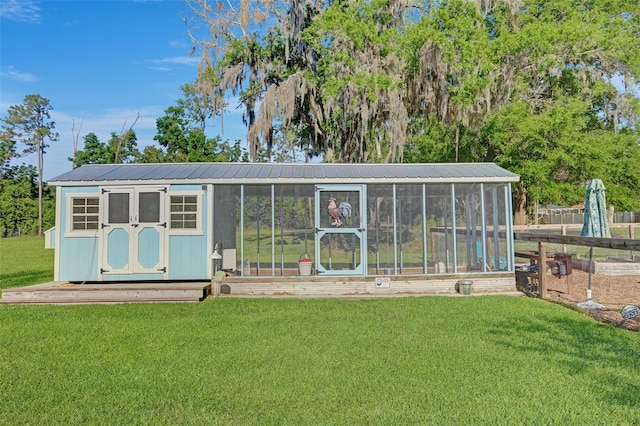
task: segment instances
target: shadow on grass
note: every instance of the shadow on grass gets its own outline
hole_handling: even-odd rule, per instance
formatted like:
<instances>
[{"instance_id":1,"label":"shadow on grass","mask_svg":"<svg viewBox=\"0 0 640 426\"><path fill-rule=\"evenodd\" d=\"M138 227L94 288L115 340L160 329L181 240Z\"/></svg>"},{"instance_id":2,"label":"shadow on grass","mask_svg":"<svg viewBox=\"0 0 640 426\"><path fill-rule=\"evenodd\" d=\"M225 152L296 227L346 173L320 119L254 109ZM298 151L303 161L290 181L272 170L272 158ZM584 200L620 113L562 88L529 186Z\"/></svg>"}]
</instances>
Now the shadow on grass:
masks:
<instances>
[{"instance_id":1,"label":"shadow on grass","mask_svg":"<svg viewBox=\"0 0 640 426\"><path fill-rule=\"evenodd\" d=\"M528 355L532 363L532 368L554 368L573 378L576 378L592 388L593 395L599 395L599 401L612 406L626 406L631 408L640 406L640 340L638 335L597 322L586 315L578 312L573 316L541 309L534 317L499 320L490 332L495 338L496 343ZM640 421L640 413L635 420Z\"/></svg>"},{"instance_id":2,"label":"shadow on grass","mask_svg":"<svg viewBox=\"0 0 640 426\"><path fill-rule=\"evenodd\" d=\"M0 290L17 287L21 287L48 282L53 280L53 273L50 271L46 271L34 269L11 273L0 274Z\"/></svg>"}]
</instances>

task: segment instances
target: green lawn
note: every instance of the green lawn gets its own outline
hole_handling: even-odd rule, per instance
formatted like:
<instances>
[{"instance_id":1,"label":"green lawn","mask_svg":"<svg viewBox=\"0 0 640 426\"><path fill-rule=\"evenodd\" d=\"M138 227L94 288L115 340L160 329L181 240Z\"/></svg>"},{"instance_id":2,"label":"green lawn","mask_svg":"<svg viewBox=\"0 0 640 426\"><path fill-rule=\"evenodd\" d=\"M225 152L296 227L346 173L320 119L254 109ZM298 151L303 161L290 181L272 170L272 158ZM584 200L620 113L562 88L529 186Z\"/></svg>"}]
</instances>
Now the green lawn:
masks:
<instances>
[{"instance_id":1,"label":"green lawn","mask_svg":"<svg viewBox=\"0 0 640 426\"><path fill-rule=\"evenodd\" d=\"M366 300L209 299L201 303L52 306L22 306L0 305L0 425L35 424L224 424L358 425L362 424L513 425L640 425L640 335L598 323L588 316L545 301L523 297L483 296L479 297L414 297ZM3 280L5 248L3 241Z\"/></svg>"},{"instance_id":2,"label":"green lawn","mask_svg":"<svg viewBox=\"0 0 640 426\"><path fill-rule=\"evenodd\" d=\"M329 300L209 299L199 304L156 304L76 306L0 306L0 424L266 424L489 424L636 425L640 423L640 341L637 334L602 325L577 312L536 299L495 296L463 298L432 297L350 301Z\"/></svg>"},{"instance_id":3,"label":"green lawn","mask_svg":"<svg viewBox=\"0 0 640 426\"><path fill-rule=\"evenodd\" d=\"M44 237L18 237L14 238L0 238L0 290L9 288L29 285L52 281L53 279L54 250L44 248Z\"/></svg>"}]
</instances>

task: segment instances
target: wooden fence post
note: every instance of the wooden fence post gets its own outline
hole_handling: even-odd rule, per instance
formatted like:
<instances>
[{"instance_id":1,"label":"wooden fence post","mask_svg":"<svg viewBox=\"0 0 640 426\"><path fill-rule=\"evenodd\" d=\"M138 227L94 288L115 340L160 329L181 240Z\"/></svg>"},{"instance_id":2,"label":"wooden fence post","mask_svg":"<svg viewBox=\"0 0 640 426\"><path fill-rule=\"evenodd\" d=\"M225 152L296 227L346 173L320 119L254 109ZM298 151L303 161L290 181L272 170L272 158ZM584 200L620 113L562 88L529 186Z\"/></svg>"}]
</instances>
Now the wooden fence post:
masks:
<instances>
[{"instance_id":1,"label":"wooden fence post","mask_svg":"<svg viewBox=\"0 0 640 426\"><path fill-rule=\"evenodd\" d=\"M631 223L629 225L629 239L634 239L634 225L635 224ZM634 261L634 251L630 251L630 260L633 261Z\"/></svg>"},{"instance_id":2,"label":"wooden fence post","mask_svg":"<svg viewBox=\"0 0 640 426\"><path fill-rule=\"evenodd\" d=\"M545 299L548 297L547 291L546 276L546 250L544 242L538 242L538 254L539 256L538 261L538 265L539 297Z\"/></svg>"}]
</instances>

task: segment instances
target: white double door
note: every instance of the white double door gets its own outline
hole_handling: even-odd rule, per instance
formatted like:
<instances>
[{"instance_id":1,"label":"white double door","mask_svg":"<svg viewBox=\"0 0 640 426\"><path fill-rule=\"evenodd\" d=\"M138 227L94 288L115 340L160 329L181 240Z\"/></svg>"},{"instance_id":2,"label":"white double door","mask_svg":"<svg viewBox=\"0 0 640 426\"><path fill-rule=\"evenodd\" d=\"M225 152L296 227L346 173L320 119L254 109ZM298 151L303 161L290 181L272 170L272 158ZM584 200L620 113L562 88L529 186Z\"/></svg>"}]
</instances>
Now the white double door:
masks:
<instances>
[{"instance_id":1,"label":"white double door","mask_svg":"<svg viewBox=\"0 0 640 426\"><path fill-rule=\"evenodd\" d=\"M118 274L153 274L158 275L166 273L165 257L167 224L165 217L165 207L166 187L148 187L142 188L124 187L102 188L102 216L101 220L102 248L100 271L101 275Z\"/></svg>"}]
</instances>

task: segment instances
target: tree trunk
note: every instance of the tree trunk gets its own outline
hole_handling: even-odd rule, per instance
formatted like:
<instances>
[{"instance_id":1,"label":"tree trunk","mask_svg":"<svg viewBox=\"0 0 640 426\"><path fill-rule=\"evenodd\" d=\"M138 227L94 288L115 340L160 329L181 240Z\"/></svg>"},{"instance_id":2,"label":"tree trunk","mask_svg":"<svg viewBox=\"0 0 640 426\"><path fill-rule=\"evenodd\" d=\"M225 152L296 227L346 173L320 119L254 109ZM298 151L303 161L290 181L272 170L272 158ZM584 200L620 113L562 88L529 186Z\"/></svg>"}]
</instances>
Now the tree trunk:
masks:
<instances>
[{"instance_id":1,"label":"tree trunk","mask_svg":"<svg viewBox=\"0 0 640 426\"><path fill-rule=\"evenodd\" d=\"M514 225L527 225L528 221L526 210L526 193L522 193L515 196L514 217Z\"/></svg>"},{"instance_id":2,"label":"tree trunk","mask_svg":"<svg viewBox=\"0 0 640 426\"><path fill-rule=\"evenodd\" d=\"M608 206L607 211L607 220L610 225L614 223L615 221L615 208L612 204Z\"/></svg>"},{"instance_id":3,"label":"tree trunk","mask_svg":"<svg viewBox=\"0 0 640 426\"><path fill-rule=\"evenodd\" d=\"M42 147L44 142L40 139L37 146L38 166L38 235L42 237L43 219L42 205L43 181L43 151Z\"/></svg>"},{"instance_id":4,"label":"tree trunk","mask_svg":"<svg viewBox=\"0 0 640 426\"><path fill-rule=\"evenodd\" d=\"M457 164L459 157L459 142L460 128L459 124L456 125L455 134L455 161Z\"/></svg>"}]
</instances>

